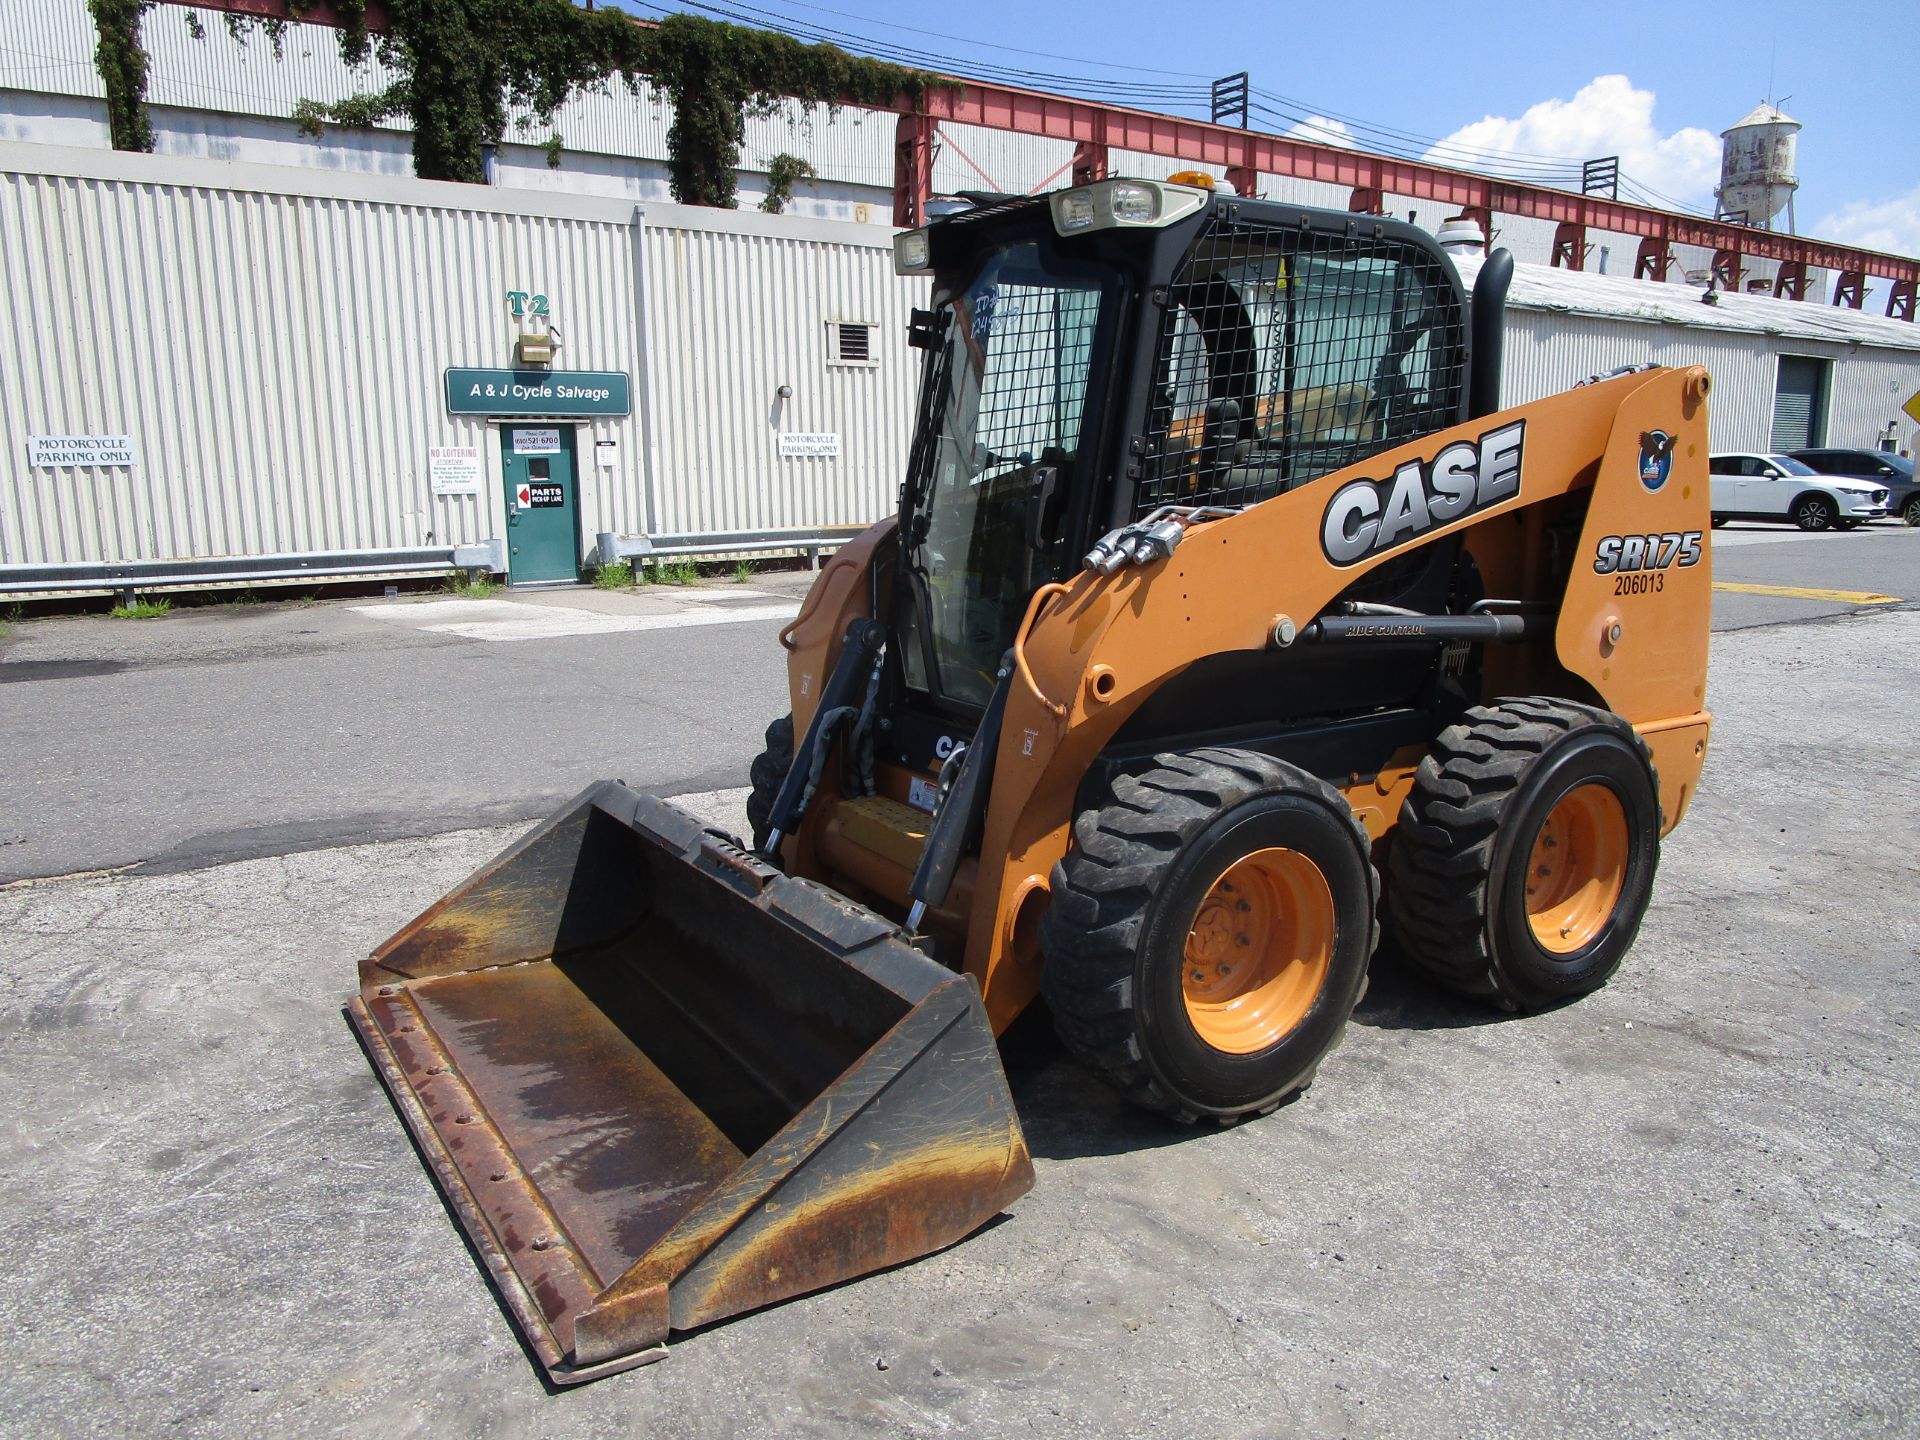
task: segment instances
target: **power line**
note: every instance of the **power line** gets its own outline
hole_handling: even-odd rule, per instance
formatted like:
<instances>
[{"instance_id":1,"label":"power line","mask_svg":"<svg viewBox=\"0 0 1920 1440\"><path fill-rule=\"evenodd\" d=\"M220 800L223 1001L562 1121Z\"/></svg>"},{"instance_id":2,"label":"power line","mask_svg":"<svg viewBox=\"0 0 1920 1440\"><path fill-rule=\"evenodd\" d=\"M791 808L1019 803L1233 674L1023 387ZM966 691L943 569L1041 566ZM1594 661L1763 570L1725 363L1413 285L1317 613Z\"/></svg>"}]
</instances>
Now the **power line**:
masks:
<instances>
[{"instance_id":1,"label":"power line","mask_svg":"<svg viewBox=\"0 0 1920 1440\"><path fill-rule=\"evenodd\" d=\"M1178 72L1159 67L1146 67L1027 49L912 27L876 17L836 10L795 0L788 0L799 9L882 26L887 29L1003 52L1136 73L1179 77L1208 83L1215 77L1195 72Z\"/></svg>"},{"instance_id":2,"label":"power line","mask_svg":"<svg viewBox=\"0 0 1920 1440\"><path fill-rule=\"evenodd\" d=\"M1296 131L1320 129L1324 134L1339 135L1338 124L1351 139L1390 154L1559 187L1574 187L1582 182L1584 162L1570 157L1542 157L1531 153L1467 146L1367 124L1323 111L1285 111L1257 102L1254 108L1274 119L1292 123ZM1651 207L1707 217L1707 212L1699 206L1660 191L1623 171L1619 182L1631 199ZM1371 131L1373 135L1362 137L1361 131Z\"/></svg>"},{"instance_id":3,"label":"power line","mask_svg":"<svg viewBox=\"0 0 1920 1440\"><path fill-rule=\"evenodd\" d=\"M909 65L1030 88L1052 88L1078 94L1123 95L1129 99L1158 101L1197 107L1205 103L1208 91L1204 86L1115 80L955 59L938 53L858 36L833 28L807 25L744 3L725 5L686 0L686 7L745 26L775 31L796 39L854 48L873 56Z\"/></svg>"},{"instance_id":4,"label":"power line","mask_svg":"<svg viewBox=\"0 0 1920 1440\"><path fill-rule=\"evenodd\" d=\"M680 0L680 6L746 27L769 30L811 43L823 43L914 67L1023 88L1045 89L1082 98L1206 113L1211 85L1178 80L1208 81L1206 76L1087 60L933 31L794 0L799 9L937 40L1048 60L1171 77L1155 81L1138 81L957 57L914 45L879 39L828 23L806 21L740 0ZM1551 187L1576 189L1582 181L1584 159L1471 145L1380 124L1255 86L1251 110L1306 139L1319 130L1323 145L1350 138L1357 149ZM1619 183L1642 204L1694 214L1705 213L1622 173ZM670 11L649 0L626 1L664 17Z\"/></svg>"},{"instance_id":5,"label":"power line","mask_svg":"<svg viewBox=\"0 0 1920 1440\"><path fill-rule=\"evenodd\" d=\"M1444 145L1465 151L1493 155L1516 160L1554 162L1565 161L1568 157L1529 152L1500 150L1490 147L1455 145L1441 137L1435 137L1385 126L1255 86L1255 94L1282 108L1308 112L1328 119L1339 120L1359 129L1375 133L1425 148Z\"/></svg>"},{"instance_id":6,"label":"power line","mask_svg":"<svg viewBox=\"0 0 1920 1440\"><path fill-rule=\"evenodd\" d=\"M1458 167L1495 169L1510 175L1560 181L1578 181L1582 162L1564 157L1550 161L1522 157L1506 152L1487 150L1417 137L1406 138L1370 127L1354 127L1336 117L1317 112L1284 111L1256 101L1253 108L1273 119L1296 126L1317 127L1334 134L1333 125L1345 127L1348 137L1381 153Z\"/></svg>"}]
</instances>

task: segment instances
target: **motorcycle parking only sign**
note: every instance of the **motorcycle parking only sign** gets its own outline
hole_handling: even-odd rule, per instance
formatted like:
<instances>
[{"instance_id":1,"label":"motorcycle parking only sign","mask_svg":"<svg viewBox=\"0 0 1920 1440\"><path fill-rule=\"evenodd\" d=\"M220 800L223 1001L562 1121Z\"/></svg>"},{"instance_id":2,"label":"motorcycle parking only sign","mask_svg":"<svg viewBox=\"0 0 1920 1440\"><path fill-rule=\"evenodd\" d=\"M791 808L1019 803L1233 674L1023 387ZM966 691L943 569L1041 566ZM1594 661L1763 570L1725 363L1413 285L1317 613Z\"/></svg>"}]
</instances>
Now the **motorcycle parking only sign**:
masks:
<instances>
[{"instance_id":1,"label":"motorcycle parking only sign","mask_svg":"<svg viewBox=\"0 0 1920 1440\"><path fill-rule=\"evenodd\" d=\"M781 432L777 440L778 455L782 458L836 458L840 452L840 434L831 432L815 433Z\"/></svg>"},{"instance_id":2,"label":"motorcycle parking only sign","mask_svg":"<svg viewBox=\"0 0 1920 1440\"><path fill-rule=\"evenodd\" d=\"M41 469L97 467L112 468L132 468L139 464L139 448L133 437L124 435L30 436L28 440L28 463L30 468Z\"/></svg>"}]
</instances>

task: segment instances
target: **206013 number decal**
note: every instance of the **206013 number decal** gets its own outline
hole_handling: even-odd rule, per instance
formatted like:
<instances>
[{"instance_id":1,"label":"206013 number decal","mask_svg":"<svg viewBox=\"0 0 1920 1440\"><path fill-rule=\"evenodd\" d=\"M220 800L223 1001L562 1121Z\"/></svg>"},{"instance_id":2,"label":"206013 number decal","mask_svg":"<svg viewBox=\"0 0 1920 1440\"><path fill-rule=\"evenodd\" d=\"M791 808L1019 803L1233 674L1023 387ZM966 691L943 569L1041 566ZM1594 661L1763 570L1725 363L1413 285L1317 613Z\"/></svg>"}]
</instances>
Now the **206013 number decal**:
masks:
<instances>
[{"instance_id":1,"label":"206013 number decal","mask_svg":"<svg viewBox=\"0 0 1920 1440\"><path fill-rule=\"evenodd\" d=\"M1665 572L1672 568L1685 568L1697 564L1701 557L1702 531L1641 535L1609 536L1599 539L1593 564L1596 574L1615 576L1615 595L1658 593L1664 589Z\"/></svg>"}]
</instances>

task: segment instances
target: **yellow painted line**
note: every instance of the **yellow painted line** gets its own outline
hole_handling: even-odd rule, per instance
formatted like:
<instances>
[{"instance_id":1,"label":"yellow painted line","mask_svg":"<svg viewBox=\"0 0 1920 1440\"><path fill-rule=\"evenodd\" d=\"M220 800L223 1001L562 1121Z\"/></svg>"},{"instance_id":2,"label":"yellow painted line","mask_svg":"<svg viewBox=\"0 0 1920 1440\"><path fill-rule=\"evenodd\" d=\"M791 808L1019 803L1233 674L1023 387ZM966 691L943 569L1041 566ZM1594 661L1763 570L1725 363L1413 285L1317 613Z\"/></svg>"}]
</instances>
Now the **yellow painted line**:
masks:
<instances>
[{"instance_id":1,"label":"yellow painted line","mask_svg":"<svg viewBox=\"0 0 1920 1440\"><path fill-rule=\"evenodd\" d=\"M1717 591L1848 604L1871 605L1902 603L1902 597L1872 592L1731 582L1714 582L1713 589Z\"/></svg>"}]
</instances>

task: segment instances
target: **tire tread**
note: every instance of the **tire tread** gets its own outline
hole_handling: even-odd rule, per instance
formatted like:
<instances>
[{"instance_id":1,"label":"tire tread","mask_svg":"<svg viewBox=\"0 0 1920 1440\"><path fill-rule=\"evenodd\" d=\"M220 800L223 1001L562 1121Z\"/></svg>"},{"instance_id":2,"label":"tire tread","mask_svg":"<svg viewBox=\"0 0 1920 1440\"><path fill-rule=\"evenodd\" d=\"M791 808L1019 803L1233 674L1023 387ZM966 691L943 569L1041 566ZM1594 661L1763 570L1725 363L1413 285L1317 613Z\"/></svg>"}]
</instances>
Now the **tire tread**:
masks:
<instances>
[{"instance_id":1,"label":"tire tread","mask_svg":"<svg viewBox=\"0 0 1920 1440\"><path fill-rule=\"evenodd\" d=\"M1181 1100L1161 1081L1141 1046L1134 983L1136 951L1155 895L1170 866L1218 815L1247 800L1286 789L1306 793L1351 824L1362 857L1370 857L1370 843L1362 824L1337 789L1305 771L1258 753L1226 747L1159 753L1153 770L1115 777L1103 802L1082 811L1073 822L1071 848L1051 873L1052 898L1042 930L1042 989L1061 1039L1071 1051L1135 1104L1183 1123L1194 1123L1202 1113ZM1242 1113L1265 1113L1311 1081L1321 1058L1337 1046L1345 1020L1311 1067L1279 1093ZM1368 858L1368 955L1378 940L1379 879Z\"/></svg>"},{"instance_id":2,"label":"tire tread","mask_svg":"<svg viewBox=\"0 0 1920 1440\"><path fill-rule=\"evenodd\" d=\"M1530 998L1501 967L1492 940L1488 901L1497 838L1507 806L1534 762L1556 743L1579 729L1602 727L1629 741L1653 774L1651 751L1627 721L1610 711L1556 697L1518 697L1467 710L1465 721L1444 729L1420 765L1394 831L1388 865L1391 920L1400 951L1417 970L1448 989L1513 1011L1530 1007Z\"/></svg>"},{"instance_id":3,"label":"tire tread","mask_svg":"<svg viewBox=\"0 0 1920 1440\"><path fill-rule=\"evenodd\" d=\"M758 849L764 843L774 803L794 759L795 742L793 721L790 714L771 721L764 734L765 748L752 762L749 773L751 792L747 800L746 809L754 846Z\"/></svg>"}]
</instances>

